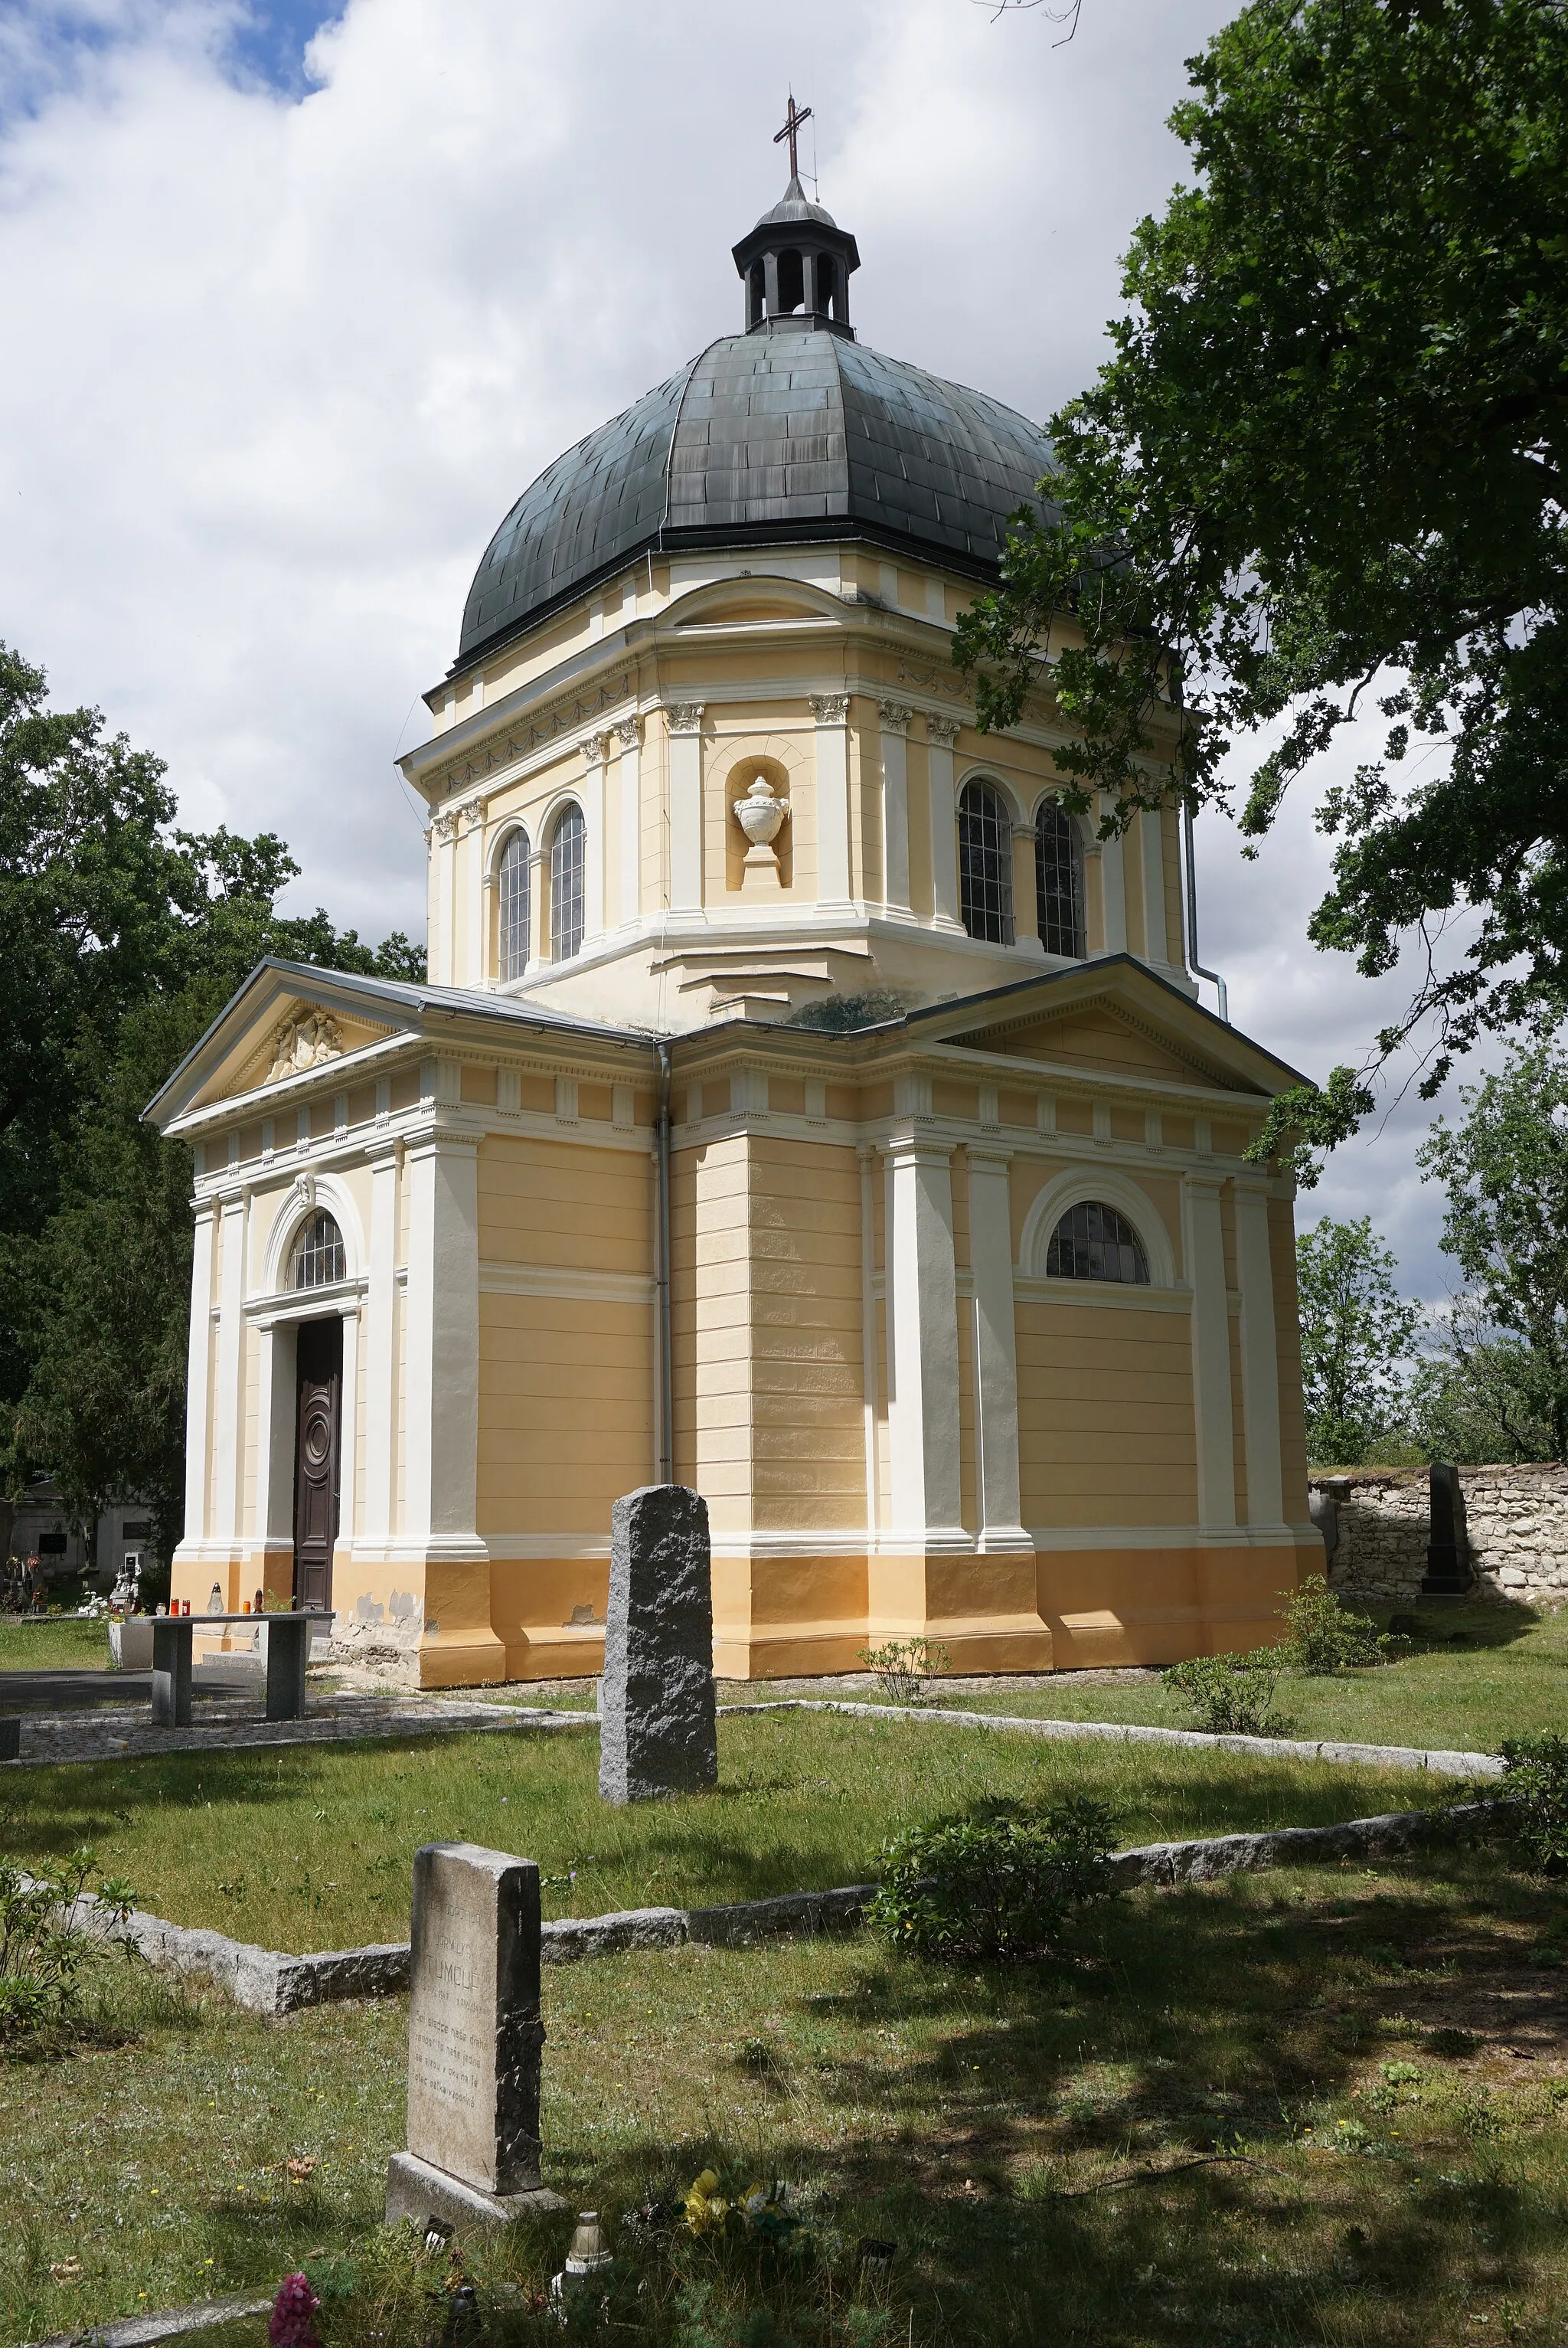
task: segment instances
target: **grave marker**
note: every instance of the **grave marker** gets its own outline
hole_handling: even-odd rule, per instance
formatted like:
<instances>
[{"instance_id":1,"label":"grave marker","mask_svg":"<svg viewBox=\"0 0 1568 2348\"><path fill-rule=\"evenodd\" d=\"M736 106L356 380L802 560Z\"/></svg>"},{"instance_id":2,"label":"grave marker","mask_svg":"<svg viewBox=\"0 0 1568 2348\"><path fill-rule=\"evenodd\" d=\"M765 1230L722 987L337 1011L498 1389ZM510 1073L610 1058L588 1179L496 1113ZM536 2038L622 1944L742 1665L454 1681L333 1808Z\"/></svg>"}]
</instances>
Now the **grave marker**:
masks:
<instances>
[{"instance_id":1,"label":"grave marker","mask_svg":"<svg viewBox=\"0 0 1568 2348\"><path fill-rule=\"evenodd\" d=\"M453 2222L504 2222L526 2211L565 2206L539 2184L539 2084L543 2028L540 2017L540 1917L538 1869L534 1862L468 1844L426 1845L416 1853L414 1872L408 2060L408 2150L392 2156L388 2175L386 2219L438 2218Z\"/></svg>"},{"instance_id":2,"label":"grave marker","mask_svg":"<svg viewBox=\"0 0 1568 2348\"><path fill-rule=\"evenodd\" d=\"M696 1491L674 1484L645 1487L616 1499L612 1513L612 1552L600 1699L600 1796L616 1804L712 1787L717 1779L716 1714L712 1666L712 1567L706 1504Z\"/></svg>"}]
</instances>

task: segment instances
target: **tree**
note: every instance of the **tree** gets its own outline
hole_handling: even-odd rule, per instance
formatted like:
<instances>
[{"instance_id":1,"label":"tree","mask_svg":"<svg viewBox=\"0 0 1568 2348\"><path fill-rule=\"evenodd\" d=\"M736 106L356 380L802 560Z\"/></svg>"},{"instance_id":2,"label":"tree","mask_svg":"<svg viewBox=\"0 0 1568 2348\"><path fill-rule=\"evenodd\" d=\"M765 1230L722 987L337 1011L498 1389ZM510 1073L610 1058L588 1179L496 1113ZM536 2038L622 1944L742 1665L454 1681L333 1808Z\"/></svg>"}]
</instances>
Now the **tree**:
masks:
<instances>
[{"instance_id":1,"label":"tree","mask_svg":"<svg viewBox=\"0 0 1568 2348\"><path fill-rule=\"evenodd\" d=\"M1327 1218L1297 1237L1297 1274L1308 1454L1315 1465L1356 1465L1402 1423L1406 1371L1419 1314L1416 1307L1399 1297L1392 1281L1397 1260L1372 1232L1369 1218L1344 1223Z\"/></svg>"},{"instance_id":2,"label":"tree","mask_svg":"<svg viewBox=\"0 0 1568 2348\"><path fill-rule=\"evenodd\" d=\"M1512 1054L1503 1070L1460 1090L1467 1114L1456 1128L1439 1117L1418 1157L1425 1173L1441 1181L1448 1196L1441 1247L1456 1259L1465 1277L1472 1328L1478 1320L1493 1343L1517 1342L1502 1354L1532 1413L1549 1430L1553 1457L1568 1457L1568 1056L1542 1045ZM1520 1410L1520 1440L1531 1441Z\"/></svg>"},{"instance_id":3,"label":"tree","mask_svg":"<svg viewBox=\"0 0 1568 2348\"><path fill-rule=\"evenodd\" d=\"M978 674L981 722L1006 726L1046 683L1074 737L1059 757L1081 811L1098 791L1105 833L1165 795L1164 746L1175 735L1175 790L1189 805L1226 803L1218 767L1237 734L1282 723L1285 738L1257 765L1240 823L1252 837L1266 832L1288 788L1372 695L1388 721L1381 757L1323 797L1317 820L1337 839L1333 885L1307 925L1315 944L1353 953L1368 975L1389 970L1410 933L1430 937L1467 906L1480 917L1456 969L1430 963L1405 1014L1379 1036L1374 1066L1430 1014L1437 1025L1427 1097L1481 1031L1556 1015L1568 975L1568 10L1560 0L1253 0L1188 67L1195 94L1171 117L1197 177L1137 228L1123 269L1128 314L1111 326L1114 353L1091 388L1051 420L1058 468L1011 538L1000 592L979 601L958 632L958 664ZM1257 1152L1341 1138L1371 1104L1366 1071L1337 1068L1322 1091L1296 1090L1277 1103Z\"/></svg>"},{"instance_id":4,"label":"tree","mask_svg":"<svg viewBox=\"0 0 1568 2348\"><path fill-rule=\"evenodd\" d=\"M1409 1418L1415 1443L1424 1457L1464 1464L1548 1460L1554 1456L1551 1419L1550 1375L1527 1343L1491 1323L1475 1300L1460 1296L1449 1314L1430 1327L1431 1347L1418 1363L1409 1388Z\"/></svg>"},{"instance_id":5,"label":"tree","mask_svg":"<svg viewBox=\"0 0 1568 2348\"><path fill-rule=\"evenodd\" d=\"M33 1467L55 1475L67 1512L85 1528L112 1499L150 1499L165 1556L181 1527L192 1163L184 1146L163 1141L141 1117L144 1105L259 959L270 955L403 978L423 975L423 956L399 933L374 950L318 911L300 920L279 915L275 899L297 869L276 837L179 833L159 761L106 736L98 712L47 710L44 675L0 644L0 915L16 949L0 1000L0 1488L14 1492Z\"/></svg>"}]
</instances>

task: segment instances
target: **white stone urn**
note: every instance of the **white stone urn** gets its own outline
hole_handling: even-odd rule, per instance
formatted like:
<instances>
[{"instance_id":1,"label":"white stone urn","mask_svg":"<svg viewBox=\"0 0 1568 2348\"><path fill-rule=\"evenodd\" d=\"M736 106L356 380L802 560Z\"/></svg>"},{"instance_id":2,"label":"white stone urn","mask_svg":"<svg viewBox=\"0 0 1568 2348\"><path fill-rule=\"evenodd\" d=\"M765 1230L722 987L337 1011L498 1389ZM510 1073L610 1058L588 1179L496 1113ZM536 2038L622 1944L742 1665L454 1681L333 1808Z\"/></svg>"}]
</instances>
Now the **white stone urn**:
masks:
<instances>
[{"instance_id":1,"label":"white stone urn","mask_svg":"<svg viewBox=\"0 0 1568 2348\"><path fill-rule=\"evenodd\" d=\"M752 781L746 796L733 802L733 813L749 843L743 875L743 890L778 890L782 885L777 854L773 845L791 812L789 800L778 798L771 783L761 774Z\"/></svg>"}]
</instances>

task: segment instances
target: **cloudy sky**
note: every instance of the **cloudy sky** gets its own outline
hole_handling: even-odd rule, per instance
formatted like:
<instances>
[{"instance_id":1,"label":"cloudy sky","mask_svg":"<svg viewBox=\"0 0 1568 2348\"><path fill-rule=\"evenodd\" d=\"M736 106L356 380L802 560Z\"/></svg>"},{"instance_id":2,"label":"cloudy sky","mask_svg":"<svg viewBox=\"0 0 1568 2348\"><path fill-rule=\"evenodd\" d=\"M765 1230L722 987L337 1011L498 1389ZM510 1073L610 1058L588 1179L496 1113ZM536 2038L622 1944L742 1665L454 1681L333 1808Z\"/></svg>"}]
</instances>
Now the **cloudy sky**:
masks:
<instances>
[{"instance_id":1,"label":"cloudy sky","mask_svg":"<svg viewBox=\"0 0 1568 2348\"><path fill-rule=\"evenodd\" d=\"M815 109L803 160L862 252L855 314L863 339L1044 417L1093 372L1131 227L1180 177L1183 158L1163 120L1184 88L1184 62L1231 13L1225 0L1088 0L1071 43L1044 5L1008 12L977 0L351 0L339 15L304 0L5 0L0 10L0 270L10 331L0 397L0 634L47 668L57 698L87 702L167 761L188 822L281 831L303 870L293 896L374 935L423 922L421 822L390 761L426 730L420 694L450 663L467 582L496 521L545 463L741 319L729 245L779 193L785 172L772 138L789 87ZM1227 973L1233 1017L1309 1074L1356 1058L1402 993L1308 949L1303 927L1327 861L1304 804L1251 867L1218 818L1200 825L1204 958ZM1411 1292L1443 1293L1438 1204L1412 1163L1430 1111L1409 1101L1337 1158L1307 1211L1369 1212L1397 1247Z\"/></svg>"}]
</instances>

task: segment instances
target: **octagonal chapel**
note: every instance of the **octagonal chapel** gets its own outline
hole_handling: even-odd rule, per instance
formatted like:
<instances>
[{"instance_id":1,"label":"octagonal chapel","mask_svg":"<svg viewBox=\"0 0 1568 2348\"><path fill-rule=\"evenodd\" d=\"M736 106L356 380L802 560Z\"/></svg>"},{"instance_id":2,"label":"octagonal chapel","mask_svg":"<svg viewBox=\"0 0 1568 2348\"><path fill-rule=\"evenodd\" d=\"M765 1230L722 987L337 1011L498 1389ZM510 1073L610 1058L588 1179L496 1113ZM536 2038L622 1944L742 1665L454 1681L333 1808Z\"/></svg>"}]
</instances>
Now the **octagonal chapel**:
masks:
<instances>
[{"instance_id":1,"label":"octagonal chapel","mask_svg":"<svg viewBox=\"0 0 1568 2348\"><path fill-rule=\"evenodd\" d=\"M967 1673L1163 1661L1262 1641L1286 1590L1322 1558L1307 1513L1289 1182L1243 1157L1291 1069L1200 1006L1186 959L1177 815L1144 813L1117 839L1062 808L1049 674L1011 732L983 736L950 654L957 618L997 574L1007 521L1052 461L1038 428L995 400L866 349L849 323L856 245L796 180L735 250L744 324L546 469L507 514L478 566L428 742L400 763L428 808L428 982L416 986L273 962L258 967L151 1107L196 1153L186 1521L173 1585L196 1612L267 1592L331 1610L338 1648L392 1657L428 1685L598 1670L614 1497L650 1480L695 1485L712 1514L716 1666L740 1677L852 1669L866 1644L924 1633Z\"/></svg>"}]
</instances>

